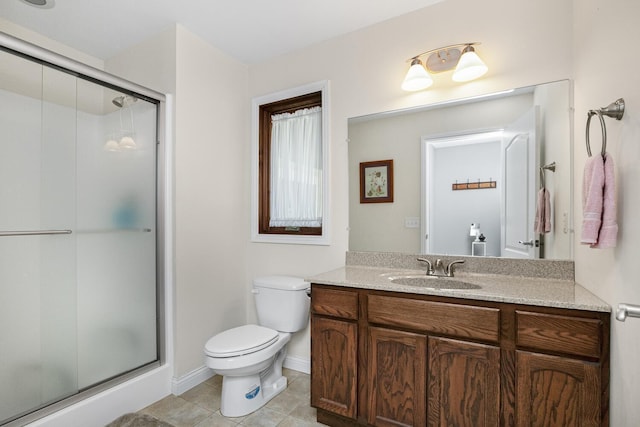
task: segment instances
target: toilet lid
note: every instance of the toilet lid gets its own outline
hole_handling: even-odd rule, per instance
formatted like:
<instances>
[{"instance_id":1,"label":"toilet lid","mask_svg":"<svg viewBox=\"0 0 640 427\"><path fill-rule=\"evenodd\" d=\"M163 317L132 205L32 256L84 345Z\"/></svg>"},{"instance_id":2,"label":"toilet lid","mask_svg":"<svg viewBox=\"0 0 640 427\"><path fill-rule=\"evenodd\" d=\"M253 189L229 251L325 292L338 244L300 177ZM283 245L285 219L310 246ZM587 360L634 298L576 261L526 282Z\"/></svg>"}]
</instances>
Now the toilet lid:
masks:
<instances>
[{"instance_id":1,"label":"toilet lid","mask_svg":"<svg viewBox=\"0 0 640 427\"><path fill-rule=\"evenodd\" d=\"M205 346L205 352L208 356L215 357L229 357L238 356L255 352L272 345L278 338L278 332L272 329L257 325L245 325L221 332L208 340Z\"/></svg>"}]
</instances>

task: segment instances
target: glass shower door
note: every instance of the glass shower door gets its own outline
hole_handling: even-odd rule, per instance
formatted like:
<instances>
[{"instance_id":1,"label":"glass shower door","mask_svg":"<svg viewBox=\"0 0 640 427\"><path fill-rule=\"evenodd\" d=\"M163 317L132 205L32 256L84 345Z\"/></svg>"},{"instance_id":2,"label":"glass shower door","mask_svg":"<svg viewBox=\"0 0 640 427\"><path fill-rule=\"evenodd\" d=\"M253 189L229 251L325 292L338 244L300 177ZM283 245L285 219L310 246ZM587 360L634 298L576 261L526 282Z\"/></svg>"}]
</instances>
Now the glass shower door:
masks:
<instances>
[{"instance_id":1,"label":"glass shower door","mask_svg":"<svg viewBox=\"0 0 640 427\"><path fill-rule=\"evenodd\" d=\"M4 52L0 52L0 153L0 423L77 392L77 318L76 269L75 208L76 179L75 174L75 112L76 86L75 77Z\"/></svg>"},{"instance_id":2,"label":"glass shower door","mask_svg":"<svg viewBox=\"0 0 640 427\"><path fill-rule=\"evenodd\" d=\"M33 419L52 409L49 405L62 401L56 408L68 404L66 398L122 381L123 375L159 364L156 265L157 104L57 69L0 50L0 426L45 407L28 418Z\"/></svg>"},{"instance_id":3,"label":"glass shower door","mask_svg":"<svg viewBox=\"0 0 640 427\"><path fill-rule=\"evenodd\" d=\"M156 271L156 124L157 116L156 105L128 94L112 90L81 79L78 83L77 205L78 309L78 381L81 389L93 385L157 360Z\"/></svg>"}]
</instances>

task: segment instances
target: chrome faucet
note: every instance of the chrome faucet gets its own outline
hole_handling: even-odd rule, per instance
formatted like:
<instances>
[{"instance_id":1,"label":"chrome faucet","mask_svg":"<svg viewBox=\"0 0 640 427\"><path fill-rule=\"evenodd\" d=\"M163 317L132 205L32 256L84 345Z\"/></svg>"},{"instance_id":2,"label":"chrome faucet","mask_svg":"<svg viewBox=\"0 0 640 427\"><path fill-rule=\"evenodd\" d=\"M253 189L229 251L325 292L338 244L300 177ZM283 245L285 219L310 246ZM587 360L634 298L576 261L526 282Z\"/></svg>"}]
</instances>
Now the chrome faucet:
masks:
<instances>
[{"instance_id":1,"label":"chrome faucet","mask_svg":"<svg viewBox=\"0 0 640 427\"><path fill-rule=\"evenodd\" d=\"M449 277L453 277L454 273L454 265L464 263L464 260L455 260L446 265L444 263L441 259L436 259L435 266L433 265L431 261L425 258L417 258L418 261L425 262L427 265L427 270L426 275L431 276Z\"/></svg>"}]
</instances>

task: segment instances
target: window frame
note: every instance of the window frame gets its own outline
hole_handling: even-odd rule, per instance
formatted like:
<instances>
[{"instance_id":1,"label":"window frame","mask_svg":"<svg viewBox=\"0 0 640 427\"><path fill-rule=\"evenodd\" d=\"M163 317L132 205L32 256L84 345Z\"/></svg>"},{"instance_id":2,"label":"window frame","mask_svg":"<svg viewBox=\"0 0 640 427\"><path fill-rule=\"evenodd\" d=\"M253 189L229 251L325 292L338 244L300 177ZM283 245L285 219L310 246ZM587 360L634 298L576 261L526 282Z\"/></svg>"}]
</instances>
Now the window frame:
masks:
<instances>
[{"instance_id":1,"label":"window frame","mask_svg":"<svg viewBox=\"0 0 640 427\"><path fill-rule=\"evenodd\" d=\"M328 97L329 82L325 80L255 98L252 99L252 183L251 240L257 242L329 245L329 235L330 214L329 199L329 145L328 141L329 129L329 106ZM299 231L289 230L284 227L272 227L268 226L269 216L269 188L270 172L268 167L270 140L265 140L265 134L270 138L271 128L271 115L284 112L291 112L298 109L307 108L316 105L322 105L322 157L323 165L322 184L323 188L322 213L322 227L301 227Z\"/></svg>"}]
</instances>

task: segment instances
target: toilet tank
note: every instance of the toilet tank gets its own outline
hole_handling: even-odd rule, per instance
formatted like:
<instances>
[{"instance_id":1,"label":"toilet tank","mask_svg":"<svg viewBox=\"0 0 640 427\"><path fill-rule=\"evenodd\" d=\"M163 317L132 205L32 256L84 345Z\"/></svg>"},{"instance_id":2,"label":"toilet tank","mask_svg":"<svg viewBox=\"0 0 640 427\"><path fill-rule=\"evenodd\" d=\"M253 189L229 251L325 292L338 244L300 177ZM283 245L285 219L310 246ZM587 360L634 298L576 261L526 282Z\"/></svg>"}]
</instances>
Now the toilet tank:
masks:
<instances>
[{"instance_id":1,"label":"toilet tank","mask_svg":"<svg viewBox=\"0 0 640 427\"><path fill-rule=\"evenodd\" d=\"M305 328L308 323L310 308L310 299L307 292L310 288L310 284L299 277L285 276L267 276L258 278L253 281L253 292L255 299L258 321L260 325L284 332L295 332Z\"/></svg>"}]
</instances>

